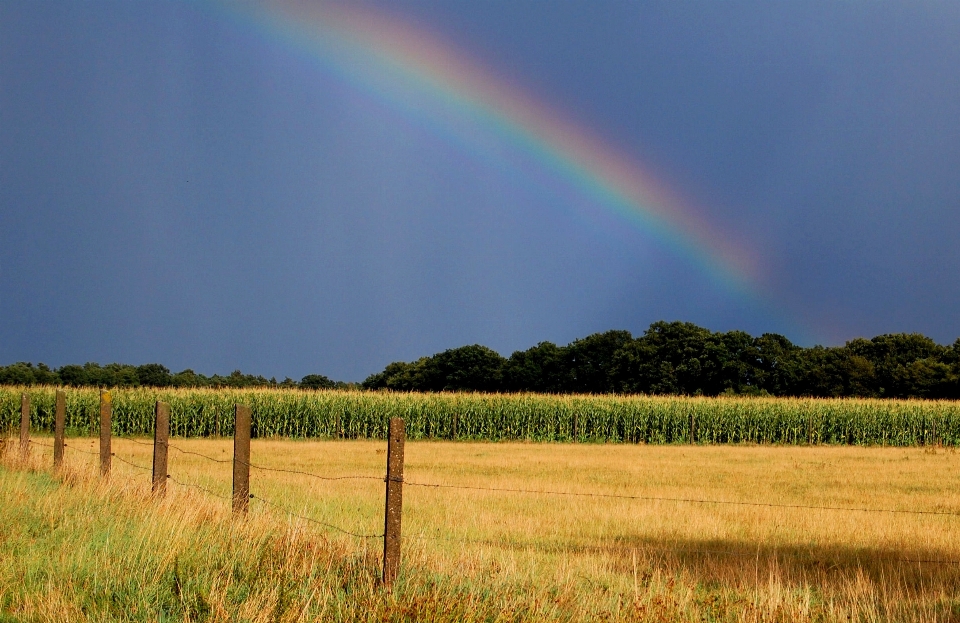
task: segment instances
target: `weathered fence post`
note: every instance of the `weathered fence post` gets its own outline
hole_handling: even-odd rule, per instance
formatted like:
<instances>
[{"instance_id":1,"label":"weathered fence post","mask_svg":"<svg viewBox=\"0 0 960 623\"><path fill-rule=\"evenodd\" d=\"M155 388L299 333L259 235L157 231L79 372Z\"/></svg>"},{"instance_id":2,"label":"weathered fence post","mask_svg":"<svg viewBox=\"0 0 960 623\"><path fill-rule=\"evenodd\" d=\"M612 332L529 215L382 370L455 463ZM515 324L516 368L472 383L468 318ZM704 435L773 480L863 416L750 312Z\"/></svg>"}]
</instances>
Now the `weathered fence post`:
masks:
<instances>
[{"instance_id":1,"label":"weathered fence post","mask_svg":"<svg viewBox=\"0 0 960 623\"><path fill-rule=\"evenodd\" d=\"M112 409L112 397L109 391L101 390L100 395L100 467L101 475L105 477L110 475L111 468L111 431Z\"/></svg>"},{"instance_id":2,"label":"weathered fence post","mask_svg":"<svg viewBox=\"0 0 960 623\"><path fill-rule=\"evenodd\" d=\"M20 445L21 455L24 460L29 456L30 450L29 446L30 440L29 436L30 430L30 397L25 391L21 395L21 414Z\"/></svg>"},{"instance_id":3,"label":"weathered fence post","mask_svg":"<svg viewBox=\"0 0 960 623\"><path fill-rule=\"evenodd\" d=\"M63 390L57 390L55 401L54 434L54 468L59 470L62 466L64 453L65 415L65 394Z\"/></svg>"},{"instance_id":4,"label":"weathered fence post","mask_svg":"<svg viewBox=\"0 0 960 623\"><path fill-rule=\"evenodd\" d=\"M696 443L695 420L695 415L693 411L691 411L690 416L690 444L693 445Z\"/></svg>"},{"instance_id":5,"label":"weathered fence post","mask_svg":"<svg viewBox=\"0 0 960 623\"><path fill-rule=\"evenodd\" d=\"M166 488L170 407L167 403L157 401L155 405L155 425L152 478L152 490L154 494L161 497L165 495Z\"/></svg>"},{"instance_id":6,"label":"weathered fence post","mask_svg":"<svg viewBox=\"0 0 960 623\"><path fill-rule=\"evenodd\" d=\"M456 440L457 438L458 417L458 413L452 413L451 430L451 440Z\"/></svg>"},{"instance_id":7,"label":"weathered fence post","mask_svg":"<svg viewBox=\"0 0 960 623\"><path fill-rule=\"evenodd\" d=\"M235 413L234 451L233 472L233 492L232 507L234 513L247 515L249 505L250 440L251 432L251 409L245 405L235 404Z\"/></svg>"},{"instance_id":8,"label":"weathered fence post","mask_svg":"<svg viewBox=\"0 0 960 623\"><path fill-rule=\"evenodd\" d=\"M579 418L578 416L578 412L574 411L573 415L572 426L572 441L576 442L578 439L578 422Z\"/></svg>"},{"instance_id":9,"label":"weathered fence post","mask_svg":"<svg viewBox=\"0 0 960 623\"><path fill-rule=\"evenodd\" d=\"M399 573L401 547L401 530L402 496L405 432L404 420L400 418L392 418L389 423L388 436L384 541L383 554L383 583L389 590Z\"/></svg>"}]
</instances>

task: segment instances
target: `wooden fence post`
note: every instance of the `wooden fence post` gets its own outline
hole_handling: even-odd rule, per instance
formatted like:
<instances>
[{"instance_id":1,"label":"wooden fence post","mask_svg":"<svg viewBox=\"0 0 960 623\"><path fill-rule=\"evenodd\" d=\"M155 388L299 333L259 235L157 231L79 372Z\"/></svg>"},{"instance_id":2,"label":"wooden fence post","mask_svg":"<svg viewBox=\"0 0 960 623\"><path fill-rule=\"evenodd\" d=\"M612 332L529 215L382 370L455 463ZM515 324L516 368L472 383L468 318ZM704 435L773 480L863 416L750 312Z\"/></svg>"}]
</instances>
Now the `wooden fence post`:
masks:
<instances>
[{"instance_id":1,"label":"wooden fence post","mask_svg":"<svg viewBox=\"0 0 960 623\"><path fill-rule=\"evenodd\" d=\"M165 496L166 488L170 407L167 403L157 401L155 405L155 425L152 478L152 492L159 497Z\"/></svg>"},{"instance_id":2,"label":"wooden fence post","mask_svg":"<svg viewBox=\"0 0 960 623\"><path fill-rule=\"evenodd\" d=\"M105 477L110 475L111 468L111 431L112 409L112 397L109 391L101 390L100 395L100 467L101 475Z\"/></svg>"},{"instance_id":3,"label":"wooden fence post","mask_svg":"<svg viewBox=\"0 0 960 623\"><path fill-rule=\"evenodd\" d=\"M64 453L65 413L65 394L63 390L57 390L55 401L54 434L54 468L59 470L62 466Z\"/></svg>"},{"instance_id":4,"label":"wooden fence post","mask_svg":"<svg viewBox=\"0 0 960 623\"><path fill-rule=\"evenodd\" d=\"M452 413L451 430L451 440L456 440L457 438L458 417L458 413Z\"/></svg>"},{"instance_id":5,"label":"wooden fence post","mask_svg":"<svg viewBox=\"0 0 960 623\"><path fill-rule=\"evenodd\" d=\"M24 460L29 456L30 450L29 446L30 440L30 397L25 391L21 395L21 414L20 445L21 455Z\"/></svg>"},{"instance_id":6,"label":"wooden fence post","mask_svg":"<svg viewBox=\"0 0 960 623\"><path fill-rule=\"evenodd\" d=\"M234 513L247 515L249 505L250 438L251 432L251 409L245 405L235 404L235 413L234 451L233 470L233 492L232 507Z\"/></svg>"},{"instance_id":7,"label":"wooden fence post","mask_svg":"<svg viewBox=\"0 0 960 623\"><path fill-rule=\"evenodd\" d=\"M690 417L690 444L693 445L696 443L695 424L695 414L691 410Z\"/></svg>"},{"instance_id":8,"label":"wooden fence post","mask_svg":"<svg viewBox=\"0 0 960 623\"><path fill-rule=\"evenodd\" d=\"M392 418L389 423L388 438L386 484L385 521L383 556L383 584L390 590L399 572L401 548L401 532L402 496L405 431L404 421L400 418Z\"/></svg>"}]
</instances>

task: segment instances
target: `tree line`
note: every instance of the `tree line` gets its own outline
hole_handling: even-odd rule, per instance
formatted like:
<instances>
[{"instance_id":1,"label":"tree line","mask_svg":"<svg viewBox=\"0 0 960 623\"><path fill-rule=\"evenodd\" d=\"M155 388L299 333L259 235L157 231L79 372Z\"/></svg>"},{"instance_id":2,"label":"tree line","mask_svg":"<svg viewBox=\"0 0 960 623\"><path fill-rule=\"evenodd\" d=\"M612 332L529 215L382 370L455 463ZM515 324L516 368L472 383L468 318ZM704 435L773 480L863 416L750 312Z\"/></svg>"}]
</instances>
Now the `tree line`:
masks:
<instances>
[{"instance_id":1,"label":"tree line","mask_svg":"<svg viewBox=\"0 0 960 623\"><path fill-rule=\"evenodd\" d=\"M597 333L561 346L546 341L506 358L481 344L459 347L410 362L395 362L358 384L334 381L321 374L310 374L298 381L269 379L236 371L228 375L205 376L189 369L174 373L161 364L66 365L55 370L45 365L20 362L0 368L0 384L124 387L298 387L304 389L360 388L372 390L435 392L443 391L587 393L715 395L730 394L831 397L960 398L960 339L946 347L921 334L887 334L868 339L858 338L838 347L799 347L782 335L766 333L756 338L742 331L714 332L688 322L655 322L639 337L621 329Z\"/></svg>"},{"instance_id":2,"label":"tree line","mask_svg":"<svg viewBox=\"0 0 960 623\"><path fill-rule=\"evenodd\" d=\"M452 349L412 362L393 362L361 383L364 388L406 391L455 391L709 395L731 394L832 397L849 396L907 398L960 398L960 339L946 347L921 334L887 334L868 339L858 338L838 347L799 347L782 335L766 333L756 338L742 331L714 332L687 322L653 322L641 337L617 330L593 334L562 347L546 341L505 358L487 347L475 345Z\"/></svg>"},{"instance_id":3,"label":"tree line","mask_svg":"<svg viewBox=\"0 0 960 623\"><path fill-rule=\"evenodd\" d=\"M238 369L227 375L206 376L189 369L174 373L161 364L151 363L138 366L116 363L101 365L91 362L81 365L67 365L54 369L42 363L36 365L26 362L18 362L5 367L0 366L0 385L61 385L79 387L91 386L96 387L176 387L193 388L200 387L223 388L279 387L296 387L307 389L356 388L356 384L334 381L323 375L311 374L304 377L298 382L288 377L282 381L257 375L245 374Z\"/></svg>"}]
</instances>

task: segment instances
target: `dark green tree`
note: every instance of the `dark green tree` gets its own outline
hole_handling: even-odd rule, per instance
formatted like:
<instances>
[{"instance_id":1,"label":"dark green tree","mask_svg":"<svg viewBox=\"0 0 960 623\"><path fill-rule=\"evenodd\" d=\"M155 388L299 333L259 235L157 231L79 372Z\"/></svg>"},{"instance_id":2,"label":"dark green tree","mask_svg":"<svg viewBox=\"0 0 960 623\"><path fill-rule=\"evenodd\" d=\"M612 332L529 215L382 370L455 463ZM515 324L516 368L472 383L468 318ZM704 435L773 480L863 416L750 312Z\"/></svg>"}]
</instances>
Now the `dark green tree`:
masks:
<instances>
[{"instance_id":1,"label":"dark green tree","mask_svg":"<svg viewBox=\"0 0 960 623\"><path fill-rule=\"evenodd\" d=\"M336 383L324 375L315 374L311 374L303 377L300 382L299 387L303 389L319 390L320 389L331 389L335 387Z\"/></svg>"},{"instance_id":2,"label":"dark green tree","mask_svg":"<svg viewBox=\"0 0 960 623\"><path fill-rule=\"evenodd\" d=\"M154 387L167 387L171 385L173 380L170 370L161 364L153 363L143 365L136 367L136 375L140 385Z\"/></svg>"},{"instance_id":3,"label":"dark green tree","mask_svg":"<svg viewBox=\"0 0 960 623\"><path fill-rule=\"evenodd\" d=\"M617 352L632 342L633 338L630 331L614 330L601 333L596 333L574 341L564 349L567 372L568 383L565 392L600 394L617 391L619 380L614 372L614 357Z\"/></svg>"},{"instance_id":4,"label":"dark green tree","mask_svg":"<svg viewBox=\"0 0 960 623\"><path fill-rule=\"evenodd\" d=\"M515 351L503 366L503 385L504 391L514 392L565 393L570 386L569 374L567 363L566 349L549 342L541 342L536 346L524 351Z\"/></svg>"}]
</instances>

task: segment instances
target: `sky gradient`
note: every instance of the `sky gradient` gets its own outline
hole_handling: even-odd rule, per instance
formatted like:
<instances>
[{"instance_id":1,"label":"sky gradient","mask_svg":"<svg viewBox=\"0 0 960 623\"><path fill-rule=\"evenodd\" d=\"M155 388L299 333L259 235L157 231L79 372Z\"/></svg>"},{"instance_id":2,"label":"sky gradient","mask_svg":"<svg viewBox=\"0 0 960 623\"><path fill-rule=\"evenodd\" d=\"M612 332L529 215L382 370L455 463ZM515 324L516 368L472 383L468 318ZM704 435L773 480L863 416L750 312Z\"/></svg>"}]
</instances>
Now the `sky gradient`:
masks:
<instances>
[{"instance_id":1,"label":"sky gradient","mask_svg":"<svg viewBox=\"0 0 960 623\"><path fill-rule=\"evenodd\" d=\"M0 4L0 361L161 363L211 374L240 370L281 378L316 373L358 381L383 366L465 344L484 343L505 355L544 340L560 343L613 327L639 333L655 320L689 320L712 329L783 333L800 344L832 344L888 332L922 332L943 343L960 337L960 81L960 4L948 2L562 2L218 3L214 2L90 3L9 1Z\"/></svg>"}]
</instances>

